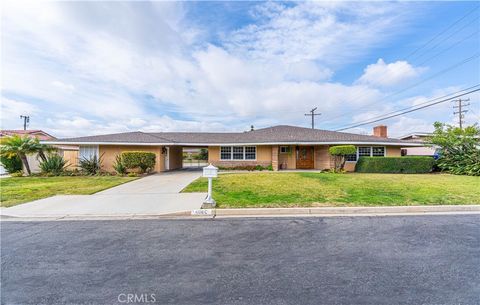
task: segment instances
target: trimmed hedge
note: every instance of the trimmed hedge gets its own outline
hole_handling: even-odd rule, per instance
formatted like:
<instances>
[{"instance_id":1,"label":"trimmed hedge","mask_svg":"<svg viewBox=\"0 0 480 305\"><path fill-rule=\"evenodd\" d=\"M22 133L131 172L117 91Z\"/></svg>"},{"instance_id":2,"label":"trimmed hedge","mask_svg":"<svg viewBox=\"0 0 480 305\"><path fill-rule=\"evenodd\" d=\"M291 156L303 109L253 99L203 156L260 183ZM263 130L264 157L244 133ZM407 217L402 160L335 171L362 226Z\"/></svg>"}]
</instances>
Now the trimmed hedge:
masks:
<instances>
[{"instance_id":1,"label":"trimmed hedge","mask_svg":"<svg viewBox=\"0 0 480 305\"><path fill-rule=\"evenodd\" d=\"M356 172L369 173L406 173L410 174L419 173L427 173L432 172L435 164L433 157L411 156L406 156L402 157L360 157L356 165L355 170Z\"/></svg>"},{"instance_id":2,"label":"trimmed hedge","mask_svg":"<svg viewBox=\"0 0 480 305\"><path fill-rule=\"evenodd\" d=\"M356 154L356 147L353 145L340 145L336 146L333 146L329 148L329 152L331 155L338 156L354 154Z\"/></svg>"},{"instance_id":3,"label":"trimmed hedge","mask_svg":"<svg viewBox=\"0 0 480 305\"><path fill-rule=\"evenodd\" d=\"M144 173L153 169L155 165L156 161L156 154L152 152L136 151L131 151L127 152L121 152L121 159L124 166L128 169L140 168L141 172Z\"/></svg>"}]
</instances>

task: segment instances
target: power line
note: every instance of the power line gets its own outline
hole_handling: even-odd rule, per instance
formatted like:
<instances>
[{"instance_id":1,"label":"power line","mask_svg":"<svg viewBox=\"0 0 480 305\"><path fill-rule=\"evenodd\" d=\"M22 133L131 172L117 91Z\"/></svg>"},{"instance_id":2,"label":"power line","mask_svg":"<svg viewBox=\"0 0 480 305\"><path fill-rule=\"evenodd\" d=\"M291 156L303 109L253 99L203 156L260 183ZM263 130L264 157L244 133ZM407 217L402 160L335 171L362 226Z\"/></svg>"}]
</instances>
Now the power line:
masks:
<instances>
[{"instance_id":1,"label":"power line","mask_svg":"<svg viewBox=\"0 0 480 305\"><path fill-rule=\"evenodd\" d=\"M321 115L321 113L317 113L316 115L315 111L317 110L317 107L316 107L311 110L310 109L310 114L305 114L305 116L311 116L311 121L312 129L314 129L314 120L315 116L320 115Z\"/></svg>"},{"instance_id":2,"label":"power line","mask_svg":"<svg viewBox=\"0 0 480 305\"><path fill-rule=\"evenodd\" d=\"M359 107L350 111L334 117L322 122L329 122L338 118L343 117L364 108L383 102L388 98L397 95L426 82L438 76L448 72L480 56L480 51L472 56L467 58L448 67L414 84L407 87L401 89L393 93L386 96L378 101Z\"/></svg>"},{"instance_id":3,"label":"power line","mask_svg":"<svg viewBox=\"0 0 480 305\"><path fill-rule=\"evenodd\" d=\"M405 59L406 59L413 55L417 52L425 47L432 42L438 37L445 33L463 20L472 13L477 10L480 6L476 6L475 8L468 12L463 16L459 19L453 23L445 29L437 34L426 43L424 44L420 47L416 49L405 57Z\"/></svg>"},{"instance_id":4,"label":"power line","mask_svg":"<svg viewBox=\"0 0 480 305\"><path fill-rule=\"evenodd\" d=\"M480 6L478 6L468 12L449 26L445 29L438 33L426 43L420 47L416 49L402 59L405 60L411 56L428 45L443 34L447 32L466 18L471 14L477 10ZM452 46L441 51L435 55L423 61L419 66L433 59L452 48ZM455 31L446 38L441 41L445 41L449 38L454 34L462 30L467 26L471 24L472 22L477 20L475 17L473 20L459 29ZM343 117L347 114L343 113L336 116L330 118L323 122L330 122L340 117ZM417 86L419 84L415 84L417 85L407 87L395 93L396 94L406 91L412 88ZM429 80L439 75L443 74L441 70L440 74L434 75L431 77L426 79L425 81ZM427 51L430 51L437 47L440 44L436 44L436 45ZM468 39L476 33L474 33L469 36L461 41ZM361 109L365 107L363 106L353 110L356 111ZM362 94L360 97L366 96L366 94ZM445 73L449 71L448 67L445 72ZM353 111L346 113L349 114L353 112ZM370 106L370 104L366 106Z\"/></svg>"},{"instance_id":5,"label":"power line","mask_svg":"<svg viewBox=\"0 0 480 305\"><path fill-rule=\"evenodd\" d=\"M438 97L429 100L418 104L400 109L387 113L376 116L363 121L358 122L356 123L360 123L384 117L384 116L407 110L418 107L423 105L428 104L434 101L442 99L458 94L462 92L468 91L478 87L480 87L480 84L478 84L473 86L454 92Z\"/></svg>"},{"instance_id":6,"label":"power line","mask_svg":"<svg viewBox=\"0 0 480 305\"><path fill-rule=\"evenodd\" d=\"M432 103L406 111L391 115L381 118L374 120L369 120L371 121L361 123L346 127L334 130L337 131L341 131L361 126L381 121L395 117L408 113L410 113L416 111L435 105L446 102L459 97L475 92L480 91L480 88L468 92L451 97L443 100Z\"/></svg>"}]
</instances>

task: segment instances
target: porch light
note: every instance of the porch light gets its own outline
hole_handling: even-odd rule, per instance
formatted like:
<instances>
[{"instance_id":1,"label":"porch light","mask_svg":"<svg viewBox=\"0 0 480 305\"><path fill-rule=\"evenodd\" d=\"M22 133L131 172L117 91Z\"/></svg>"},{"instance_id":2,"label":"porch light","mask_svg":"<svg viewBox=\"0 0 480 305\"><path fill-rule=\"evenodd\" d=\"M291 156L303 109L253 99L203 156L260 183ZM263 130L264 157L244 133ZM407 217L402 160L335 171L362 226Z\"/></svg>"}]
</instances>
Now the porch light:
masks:
<instances>
[{"instance_id":1,"label":"porch light","mask_svg":"<svg viewBox=\"0 0 480 305\"><path fill-rule=\"evenodd\" d=\"M218 177L218 168L214 166L210 163L209 165L203 168L203 177L208 178L208 193L202 206L202 208L211 208L215 207L216 203L214 199L212 197L212 178L214 178Z\"/></svg>"}]
</instances>

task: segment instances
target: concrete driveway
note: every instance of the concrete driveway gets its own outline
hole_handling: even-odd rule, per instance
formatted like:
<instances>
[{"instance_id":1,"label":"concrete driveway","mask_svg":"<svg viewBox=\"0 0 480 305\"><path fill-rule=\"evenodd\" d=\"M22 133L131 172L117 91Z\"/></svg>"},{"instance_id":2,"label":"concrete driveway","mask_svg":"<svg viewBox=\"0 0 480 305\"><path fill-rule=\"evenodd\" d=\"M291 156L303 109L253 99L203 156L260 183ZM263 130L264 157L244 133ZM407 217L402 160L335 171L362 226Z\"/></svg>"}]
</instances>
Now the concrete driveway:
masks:
<instances>
[{"instance_id":1,"label":"concrete driveway","mask_svg":"<svg viewBox=\"0 0 480 305\"><path fill-rule=\"evenodd\" d=\"M206 193L179 193L184 187L197 178L201 176L201 171L195 170L181 170L153 175L111 188L92 195L60 195L38 200L8 208L2 208L2 215L20 217L54 217L77 216L124 216L147 215L158 215L191 210L200 208Z\"/></svg>"}]
</instances>

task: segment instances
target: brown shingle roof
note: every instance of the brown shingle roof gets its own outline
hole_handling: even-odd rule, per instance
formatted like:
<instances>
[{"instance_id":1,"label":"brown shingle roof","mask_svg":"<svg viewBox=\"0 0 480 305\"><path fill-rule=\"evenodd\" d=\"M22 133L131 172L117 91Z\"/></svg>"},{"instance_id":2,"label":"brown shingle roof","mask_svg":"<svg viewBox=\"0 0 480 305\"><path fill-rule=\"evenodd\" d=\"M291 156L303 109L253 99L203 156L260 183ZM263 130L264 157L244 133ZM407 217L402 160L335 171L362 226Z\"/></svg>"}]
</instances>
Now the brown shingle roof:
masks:
<instances>
[{"instance_id":1,"label":"brown shingle roof","mask_svg":"<svg viewBox=\"0 0 480 305\"><path fill-rule=\"evenodd\" d=\"M289 143L376 143L408 144L412 142L389 138L382 138L373 136L306 128L284 125L280 125L246 132L229 133L193 132L154 132L150 133L142 132L132 132L84 137L63 139L57 142L80 143L134 143L157 144L201 144L205 145L212 144L236 144Z\"/></svg>"}]
</instances>

